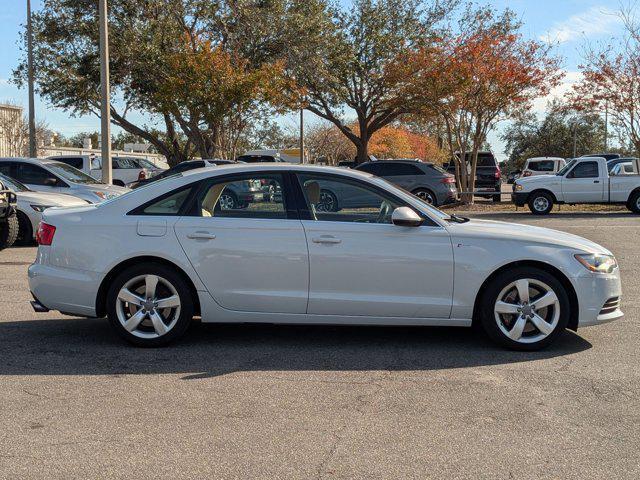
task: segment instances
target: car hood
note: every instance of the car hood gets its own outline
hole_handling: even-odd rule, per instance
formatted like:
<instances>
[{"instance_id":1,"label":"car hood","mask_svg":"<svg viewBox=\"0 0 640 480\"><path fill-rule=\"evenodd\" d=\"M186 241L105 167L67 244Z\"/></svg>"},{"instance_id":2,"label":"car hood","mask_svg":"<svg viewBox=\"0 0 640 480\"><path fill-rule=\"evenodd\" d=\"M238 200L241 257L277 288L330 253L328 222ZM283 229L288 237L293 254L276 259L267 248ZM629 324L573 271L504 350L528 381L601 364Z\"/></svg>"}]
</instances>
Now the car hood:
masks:
<instances>
[{"instance_id":1,"label":"car hood","mask_svg":"<svg viewBox=\"0 0 640 480\"><path fill-rule=\"evenodd\" d=\"M114 194L119 195L127 192L131 189L115 185L99 184L81 184L82 188L89 190L96 191L101 191L110 194Z\"/></svg>"},{"instance_id":2,"label":"car hood","mask_svg":"<svg viewBox=\"0 0 640 480\"><path fill-rule=\"evenodd\" d=\"M555 175L534 175L526 177L519 177L516 182L521 185L525 188L530 188L534 186L541 185L548 185L551 181L556 180L560 180L562 177Z\"/></svg>"},{"instance_id":3,"label":"car hood","mask_svg":"<svg viewBox=\"0 0 640 480\"><path fill-rule=\"evenodd\" d=\"M487 220L474 220L462 224L453 224L449 229L453 236L457 238L494 238L498 240L511 240L529 245L534 244L569 248L589 253L612 254L609 250L596 243L582 237L575 235L551 229L527 225Z\"/></svg>"},{"instance_id":4,"label":"car hood","mask_svg":"<svg viewBox=\"0 0 640 480\"><path fill-rule=\"evenodd\" d=\"M86 201L71 195L46 192L25 191L17 193L18 200L39 205L56 206L63 207L72 206L87 205Z\"/></svg>"}]
</instances>

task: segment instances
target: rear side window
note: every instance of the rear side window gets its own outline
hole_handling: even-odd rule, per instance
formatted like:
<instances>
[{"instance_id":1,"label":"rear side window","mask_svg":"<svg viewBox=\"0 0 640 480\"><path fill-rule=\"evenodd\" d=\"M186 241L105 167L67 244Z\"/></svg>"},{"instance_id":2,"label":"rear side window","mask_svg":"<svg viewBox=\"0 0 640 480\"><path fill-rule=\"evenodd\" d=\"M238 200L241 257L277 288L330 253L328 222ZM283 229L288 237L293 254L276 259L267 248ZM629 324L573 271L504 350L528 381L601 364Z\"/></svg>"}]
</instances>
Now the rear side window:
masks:
<instances>
[{"instance_id":1,"label":"rear side window","mask_svg":"<svg viewBox=\"0 0 640 480\"><path fill-rule=\"evenodd\" d=\"M382 171L381 176L400 176L421 175L425 174L417 166L405 163L386 162L385 164L382 164Z\"/></svg>"},{"instance_id":2,"label":"rear side window","mask_svg":"<svg viewBox=\"0 0 640 480\"><path fill-rule=\"evenodd\" d=\"M598 169L598 162L582 162L575 167L570 174L570 178L596 178L599 176Z\"/></svg>"},{"instance_id":3,"label":"rear side window","mask_svg":"<svg viewBox=\"0 0 640 480\"><path fill-rule=\"evenodd\" d=\"M530 162L528 168L533 171L544 172L550 172L554 171L554 165L556 163L552 160L548 161L542 161Z\"/></svg>"},{"instance_id":4,"label":"rear side window","mask_svg":"<svg viewBox=\"0 0 640 480\"><path fill-rule=\"evenodd\" d=\"M192 190L192 186L187 187L182 189L162 196L157 199L153 200L129 213L133 215L150 215L171 216L175 216L179 215Z\"/></svg>"},{"instance_id":5,"label":"rear side window","mask_svg":"<svg viewBox=\"0 0 640 480\"><path fill-rule=\"evenodd\" d=\"M84 169L83 168L83 158L73 157L61 157L59 158L55 158L55 160L64 163L80 170Z\"/></svg>"},{"instance_id":6,"label":"rear side window","mask_svg":"<svg viewBox=\"0 0 640 480\"><path fill-rule=\"evenodd\" d=\"M368 163L357 167L356 169L370 174L380 176L383 168L383 165L378 163Z\"/></svg>"}]
</instances>

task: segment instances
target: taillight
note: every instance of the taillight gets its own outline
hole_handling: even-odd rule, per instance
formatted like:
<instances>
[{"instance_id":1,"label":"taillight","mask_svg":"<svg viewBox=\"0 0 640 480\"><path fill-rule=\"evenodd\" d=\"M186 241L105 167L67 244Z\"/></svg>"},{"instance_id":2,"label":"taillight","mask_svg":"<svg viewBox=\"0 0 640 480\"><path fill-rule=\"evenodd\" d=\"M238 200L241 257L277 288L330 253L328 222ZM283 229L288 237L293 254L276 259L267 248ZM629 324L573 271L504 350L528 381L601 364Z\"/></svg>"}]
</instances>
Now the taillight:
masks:
<instances>
[{"instance_id":1,"label":"taillight","mask_svg":"<svg viewBox=\"0 0 640 480\"><path fill-rule=\"evenodd\" d=\"M36 233L36 241L39 245L46 246L50 246L52 243L56 229L56 227L48 224L44 222L40 222L38 229Z\"/></svg>"},{"instance_id":2,"label":"taillight","mask_svg":"<svg viewBox=\"0 0 640 480\"><path fill-rule=\"evenodd\" d=\"M139 173L138 178L138 180L145 180L147 176L145 170L141 170Z\"/></svg>"},{"instance_id":3,"label":"taillight","mask_svg":"<svg viewBox=\"0 0 640 480\"><path fill-rule=\"evenodd\" d=\"M501 177L501 171L499 167L494 174L494 175L496 179L500 179Z\"/></svg>"},{"instance_id":4,"label":"taillight","mask_svg":"<svg viewBox=\"0 0 640 480\"><path fill-rule=\"evenodd\" d=\"M445 177L440 180L440 183L447 184L451 184L455 183L455 177L453 176L447 176L449 177Z\"/></svg>"},{"instance_id":5,"label":"taillight","mask_svg":"<svg viewBox=\"0 0 640 480\"><path fill-rule=\"evenodd\" d=\"M527 177L532 175L533 174L529 171L525 171L522 175L523 177Z\"/></svg>"}]
</instances>

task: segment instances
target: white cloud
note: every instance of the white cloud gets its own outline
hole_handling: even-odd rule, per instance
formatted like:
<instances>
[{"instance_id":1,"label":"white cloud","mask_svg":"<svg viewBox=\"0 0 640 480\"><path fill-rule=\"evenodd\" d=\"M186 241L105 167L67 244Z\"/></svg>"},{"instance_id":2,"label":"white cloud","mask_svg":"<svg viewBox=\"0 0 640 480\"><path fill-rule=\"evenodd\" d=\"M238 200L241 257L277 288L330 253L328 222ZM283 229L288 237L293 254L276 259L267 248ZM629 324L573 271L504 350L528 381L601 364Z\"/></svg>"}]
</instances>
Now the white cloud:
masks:
<instances>
[{"instance_id":1,"label":"white cloud","mask_svg":"<svg viewBox=\"0 0 640 480\"><path fill-rule=\"evenodd\" d=\"M547 96L536 99L533 103L532 107L532 111L539 114L544 114L547 110L547 104L555 99L562 99L566 93L567 93L572 89L573 85L579 82L583 78L583 74L578 71L564 71L565 75L560 84L552 89Z\"/></svg>"},{"instance_id":2,"label":"white cloud","mask_svg":"<svg viewBox=\"0 0 640 480\"><path fill-rule=\"evenodd\" d=\"M594 6L583 12L576 14L561 22L556 22L550 31L540 38L544 41L565 43L586 37L593 37L615 32L617 26L619 26L622 22L617 12L609 8L602 6Z\"/></svg>"}]
</instances>

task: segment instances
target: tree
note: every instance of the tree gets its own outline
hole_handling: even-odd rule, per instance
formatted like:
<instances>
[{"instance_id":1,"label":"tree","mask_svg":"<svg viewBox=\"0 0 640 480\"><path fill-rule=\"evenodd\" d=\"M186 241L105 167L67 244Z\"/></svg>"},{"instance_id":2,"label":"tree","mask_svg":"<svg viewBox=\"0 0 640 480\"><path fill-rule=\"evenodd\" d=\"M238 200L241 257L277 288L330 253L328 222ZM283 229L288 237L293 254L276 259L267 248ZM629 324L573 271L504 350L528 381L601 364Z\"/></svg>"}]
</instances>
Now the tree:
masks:
<instances>
[{"instance_id":1,"label":"tree","mask_svg":"<svg viewBox=\"0 0 640 480\"><path fill-rule=\"evenodd\" d=\"M214 156L226 135L220 131L229 126L247 125L251 115L284 98L265 95L267 90L281 89L295 95L295 89L285 88L281 81L282 61L289 48L304 41L302 36L295 36L290 32L305 28L313 18L310 6L317 0L222 0L214 2L206 0L111 0L109 13L112 101L110 108L113 123L129 133L150 143L173 164L190 156L194 149L203 156ZM49 0L33 17L37 82L37 91L51 103L76 115L100 113L97 3L92 0ZM26 62L22 61L14 74L14 80L20 84L26 80ZM145 122L131 120L131 111L144 113ZM288 29L293 18L299 23Z\"/></svg>"},{"instance_id":2,"label":"tree","mask_svg":"<svg viewBox=\"0 0 640 480\"><path fill-rule=\"evenodd\" d=\"M553 102L545 116L541 120L533 113L523 114L507 127L501 136L502 140L506 142L506 151L509 156L508 161L508 167L512 170L521 170L527 158L547 156L566 158L574 158L574 140L577 156L598 151L602 146L604 138L604 122L599 115L572 111L558 102Z\"/></svg>"},{"instance_id":3,"label":"tree","mask_svg":"<svg viewBox=\"0 0 640 480\"><path fill-rule=\"evenodd\" d=\"M439 116L444 125L460 188L469 192L474 190L478 153L486 141L487 135L496 123L528 108L533 99L546 95L560 80L558 59L550 56L550 47L538 42L525 40L519 32L521 25L512 11L507 10L500 14L489 7L476 8L470 5L460 19L457 33L448 31L436 49L422 49L410 54L404 62L406 75L408 68L416 72L415 80L407 86L407 96L423 97L422 113L428 117ZM473 194L464 194L463 201L473 203Z\"/></svg>"},{"instance_id":4,"label":"tree","mask_svg":"<svg viewBox=\"0 0 640 480\"><path fill-rule=\"evenodd\" d=\"M356 148L358 162L367 161L369 142L374 133L396 121L414 109L411 99L404 94L403 87L407 79L394 74L398 58L404 53L430 44L436 36L436 26L458 1L446 0L428 2L421 0L356 0L345 10L328 9L333 18L333 22L325 20L316 25L316 31L321 32L316 43L310 44L311 48L290 54L291 69L297 82L305 91L306 109L334 124ZM344 107L355 111L357 131L344 117Z\"/></svg>"},{"instance_id":5,"label":"tree","mask_svg":"<svg viewBox=\"0 0 640 480\"><path fill-rule=\"evenodd\" d=\"M579 67L584 78L574 86L573 91L569 93L568 98L574 108L589 112L608 113L614 124L624 133L634 146L637 155L640 156L640 21L634 16L633 10L620 12L625 27L623 36L619 40L600 49L587 50L584 64Z\"/></svg>"}]
</instances>

